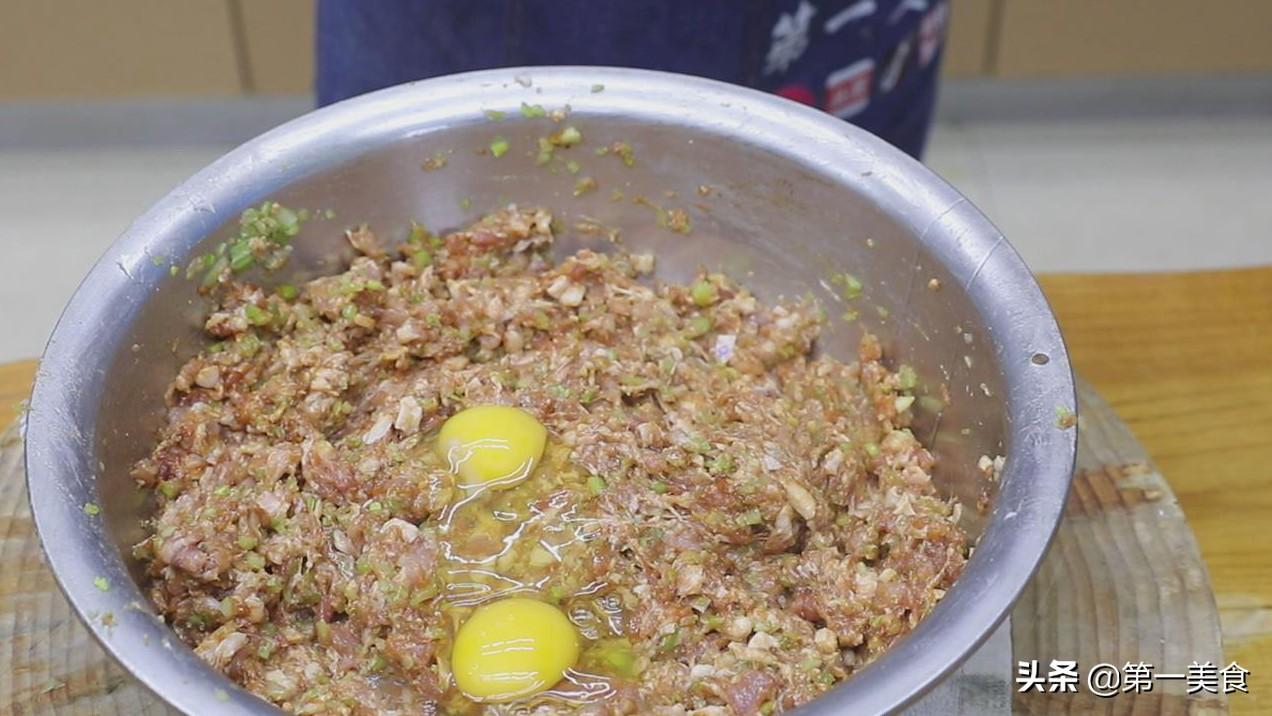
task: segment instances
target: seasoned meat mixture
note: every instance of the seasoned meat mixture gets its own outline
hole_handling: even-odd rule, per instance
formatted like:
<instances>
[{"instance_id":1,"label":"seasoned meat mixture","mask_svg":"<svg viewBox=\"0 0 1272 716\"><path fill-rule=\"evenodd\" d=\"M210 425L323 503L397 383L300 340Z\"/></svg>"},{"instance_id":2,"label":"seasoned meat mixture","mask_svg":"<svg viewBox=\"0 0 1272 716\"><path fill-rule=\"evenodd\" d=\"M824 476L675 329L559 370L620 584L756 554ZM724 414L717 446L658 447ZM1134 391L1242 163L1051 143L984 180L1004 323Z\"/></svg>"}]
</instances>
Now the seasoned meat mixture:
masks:
<instances>
[{"instance_id":1,"label":"seasoned meat mixture","mask_svg":"<svg viewBox=\"0 0 1272 716\"><path fill-rule=\"evenodd\" d=\"M769 714L802 705L851 675L916 625L961 573L968 547L957 504L938 496L931 483L932 456L909 430L914 371L885 368L876 339L864 337L856 364L810 354L825 318L811 298L766 305L721 274L703 274L689 286L652 284L653 257L584 250L553 264L551 216L510 206L464 230L437 237L417 226L401 246L388 246L364 227L347 233L358 255L344 273L271 290L238 281L228 266L217 267L217 306L205 323L214 343L184 365L169 389L167 420L150 455L135 466L135 478L155 492L156 511L135 554L147 564L152 603L203 659L251 691L293 713L544 713ZM456 635L476 609L514 597L529 597L562 612L578 641L577 659L561 678L517 699L478 701L455 684ZM546 429L546 445L528 477L496 488L466 485L434 444L447 418L473 406L515 406Z\"/></svg>"}]
</instances>

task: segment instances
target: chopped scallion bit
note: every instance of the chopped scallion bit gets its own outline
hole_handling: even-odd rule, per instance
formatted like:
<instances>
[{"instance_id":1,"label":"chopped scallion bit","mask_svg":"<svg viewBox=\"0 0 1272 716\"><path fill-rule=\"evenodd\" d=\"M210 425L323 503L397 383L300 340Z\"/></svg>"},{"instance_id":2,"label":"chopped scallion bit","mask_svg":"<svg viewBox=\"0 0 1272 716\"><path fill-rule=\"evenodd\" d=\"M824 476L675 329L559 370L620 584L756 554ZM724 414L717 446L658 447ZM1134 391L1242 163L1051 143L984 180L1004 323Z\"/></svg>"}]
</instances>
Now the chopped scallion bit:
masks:
<instances>
[{"instance_id":1,"label":"chopped scallion bit","mask_svg":"<svg viewBox=\"0 0 1272 716\"><path fill-rule=\"evenodd\" d=\"M492 155L497 158L501 157L506 154L509 148L509 142L503 137L499 136L492 141L489 148Z\"/></svg>"},{"instance_id":2,"label":"chopped scallion bit","mask_svg":"<svg viewBox=\"0 0 1272 716\"><path fill-rule=\"evenodd\" d=\"M520 109L522 115L527 118L540 118L546 116L546 110L540 105L530 105L522 101Z\"/></svg>"},{"instance_id":3,"label":"chopped scallion bit","mask_svg":"<svg viewBox=\"0 0 1272 716\"><path fill-rule=\"evenodd\" d=\"M606 481L598 475L592 475L587 480L586 484L593 495L599 495L606 489Z\"/></svg>"},{"instance_id":4,"label":"chopped scallion bit","mask_svg":"<svg viewBox=\"0 0 1272 716\"><path fill-rule=\"evenodd\" d=\"M506 117L506 113L502 111L496 110L484 110L485 116L489 119L497 121L502 120Z\"/></svg>"},{"instance_id":5,"label":"chopped scallion bit","mask_svg":"<svg viewBox=\"0 0 1272 716\"><path fill-rule=\"evenodd\" d=\"M92 516L98 515L100 513L100 509L98 505L92 502L88 502L83 505L83 510L85 514Z\"/></svg>"},{"instance_id":6,"label":"chopped scallion bit","mask_svg":"<svg viewBox=\"0 0 1272 716\"><path fill-rule=\"evenodd\" d=\"M276 288L277 294L285 300L290 301L295 300L299 295L299 291L297 287L291 284L282 284Z\"/></svg>"},{"instance_id":7,"label":"chopped scallion bit","mask_svg":"<svg viewBox=\"0 0 1272 716\"><path fill-rule=\"evenodd\" d=\"M102 592L108 592L110 589L110 583L105 577L99 576L94 578L93 583L98 590Z\"/></svg>"}]
</instances>

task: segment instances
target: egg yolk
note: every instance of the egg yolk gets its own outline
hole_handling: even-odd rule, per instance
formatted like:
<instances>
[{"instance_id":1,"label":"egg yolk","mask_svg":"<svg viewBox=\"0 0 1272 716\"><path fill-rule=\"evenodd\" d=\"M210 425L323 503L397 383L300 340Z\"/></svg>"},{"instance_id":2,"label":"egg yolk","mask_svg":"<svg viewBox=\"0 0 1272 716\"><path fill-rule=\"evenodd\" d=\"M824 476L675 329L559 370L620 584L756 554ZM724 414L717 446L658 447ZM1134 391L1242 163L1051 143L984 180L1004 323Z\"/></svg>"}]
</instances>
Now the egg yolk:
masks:
<instances>
[{"instance_id":1,"label":"egg yolk","mask_svg":"<svg viewBox=\"0 0 1272 716\"><path fill-rule=\"evenodd\" d=\"M532 415L513 407L492 405L468 408L454 415L445 422L438 437L437 450L463 485L476 486L491 483L510 485L528 476L543 454L547 435L546 429Z\"/></svg>"},{"instance_id":2,"label":"egg yolk","mask_svg":"<svg viewBox=\"0 0 1272 716\"><path fill-rule=\"evenodd\" d=\"M529 598L509 598L479 606L457 632L452 652L452 669L458 688L467 696L477 701L500 702L531 695L552 687L579 658L579 635L564 613L551 605Z\"/></svg>"}]
</instances>

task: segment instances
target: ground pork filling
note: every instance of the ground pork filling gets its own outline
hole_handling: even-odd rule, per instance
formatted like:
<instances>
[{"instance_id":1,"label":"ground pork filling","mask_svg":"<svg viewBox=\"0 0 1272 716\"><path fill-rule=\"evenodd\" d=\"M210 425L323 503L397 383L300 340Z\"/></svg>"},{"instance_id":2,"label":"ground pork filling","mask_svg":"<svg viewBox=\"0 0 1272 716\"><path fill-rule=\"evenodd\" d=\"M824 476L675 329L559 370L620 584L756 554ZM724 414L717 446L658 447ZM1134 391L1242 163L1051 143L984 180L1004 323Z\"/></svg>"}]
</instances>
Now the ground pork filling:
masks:
<instances>
[{"instance_id":1,"label":"ground pork filling","mask_svg":"<svg viewBox=\"0 0 1272 716\"><path fill-rule=\"evenodd\" d=\"M205 330L217 341L183 366L169 389L167 421L150 456L135 465L135 479L154 490L157 509L135 554L147 564L149 596L159 611L202 658L249 690L294 713L496 713L529 712L767 714L804 704L846 678L915 626L960 574L968 547L957 504L939 496L930 481L933 458L909 430L914 373L883 366L878 342L867 335L854 365L810 353L825 318L811 298L766 305L720 274L703 274L689 286L651 284L652 257L582 251L555 264L549 258L553 230L548 212L508 207L461 231L436 237L418 226L401 246L387 246L366 228L347 232L358 255L346 272L270 292L224 274ZM581 659L554 688L515 704L476 704L455 688L449 661L454 633L475 607L515 593L558 605L581 634ZM548 428L548 446L541 463L526 481L454 508L461 489L431 445L443 420L468 406L520 406Z\"/></svg>"}]
</instances>

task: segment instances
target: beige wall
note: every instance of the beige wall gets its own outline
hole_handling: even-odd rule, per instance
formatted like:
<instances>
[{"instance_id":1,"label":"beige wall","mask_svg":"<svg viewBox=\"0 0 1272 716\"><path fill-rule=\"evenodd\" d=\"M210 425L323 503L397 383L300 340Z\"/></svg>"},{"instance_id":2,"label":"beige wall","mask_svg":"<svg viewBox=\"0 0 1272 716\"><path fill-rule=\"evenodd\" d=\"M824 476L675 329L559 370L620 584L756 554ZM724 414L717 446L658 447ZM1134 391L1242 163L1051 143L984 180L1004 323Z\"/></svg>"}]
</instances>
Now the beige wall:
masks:
<instances>
[{"instance_id":1,"label":"beige wall","mask_svg":"<svg viewBox=\"0 0 1272 716\"><path fill-rule=\"evenodd\" d=\"M292 94L308 92L312 86L314 43L314 0L231 0L241 7L244 44L247 57L248 76L246 81L248 90L261 94L279 93Z\"/></svg>"},{"instance_id":2,"label":"beige wall","mask_svg":"<svg viewBox=\"0 0 1272 716\"><path fill-rule=\"evenodd\" d=\"M194 96L308 92L312 83L313 0L0 0L0 99L91 98L157 95Z\"/></svg>"},{"instance_id":3,"label":"beige wall","mask_svg":"<svg viewBox=\"0 0 1272 716\"><path fill-rule=\"evenodd\" d=\"M313 71L313 0L0 0L0 98L84 98L159 95L299 94L310 91ZM945 71L948 75L1009 77L1135 75L1187 72L1272 71L1272 0L1224 0L1210 4L1189 0L953 0Z\"/></svg>"},{"instance_id":4,"label":"beige wall","mask_svg":"<svg viewBox=\"0 0 1272 716\"><path fill-rule=\"evenodd\" d=\"M989 76L1010 78L1139 75L1221 72L1272 71L1272 0L1222 0L1206 3L1195 0L953 0L946 71L953 76Z\"/></svg>"}]
</instances>

